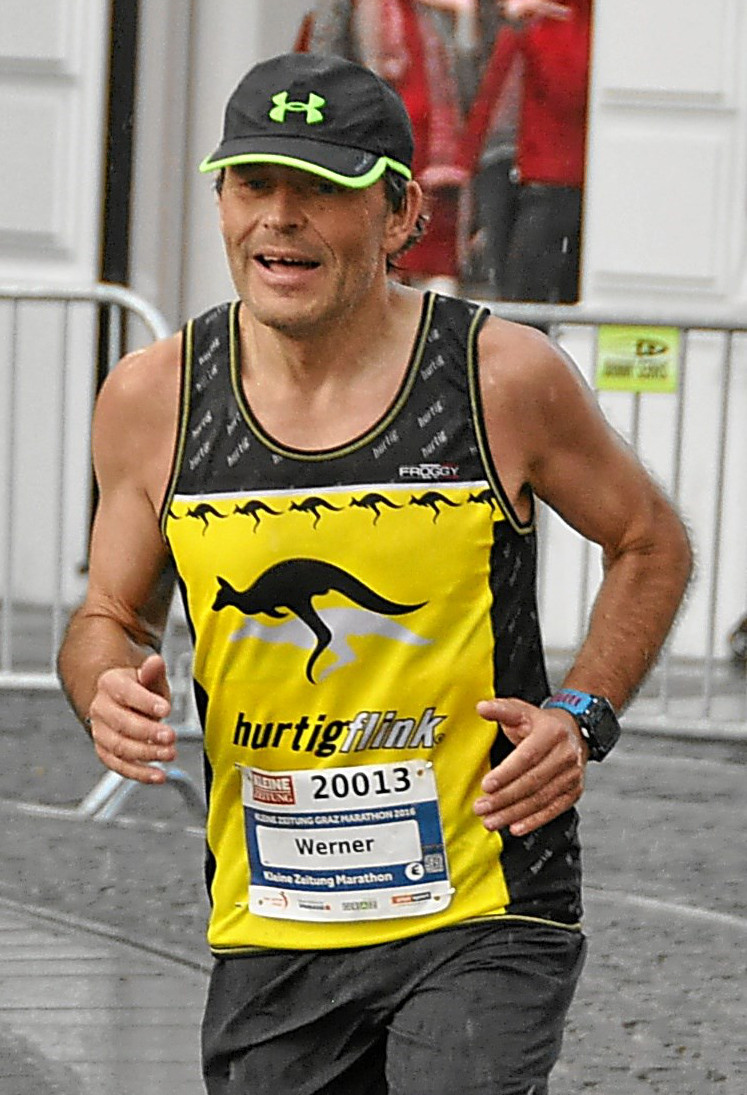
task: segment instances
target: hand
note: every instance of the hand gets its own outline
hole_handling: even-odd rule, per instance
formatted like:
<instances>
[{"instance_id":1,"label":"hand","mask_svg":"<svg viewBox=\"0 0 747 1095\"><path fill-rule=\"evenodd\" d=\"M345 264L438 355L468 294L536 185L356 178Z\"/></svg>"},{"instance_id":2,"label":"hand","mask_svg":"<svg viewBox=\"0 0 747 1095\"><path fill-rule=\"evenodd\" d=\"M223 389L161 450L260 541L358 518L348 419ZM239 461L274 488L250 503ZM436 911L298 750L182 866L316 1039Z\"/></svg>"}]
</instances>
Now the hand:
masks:
<instances>
[{"instance_id":1,"label":"hand","mask_svg":"<svg viewBox=\"0 0 747 1095\"><path fill-rule=\"evenodd\" d=\"M155 654L148 657L139 668L120 668L108 670L101 674L89 714L91 732L97 754L107 767L127 778L150 784L163 783L166 777L163 771L152 766L152 762L169 762L175 758L175 731L160 721L171 712L170 693L164 660Z\"/></svg>"},{"instance_id":2,"label":"hand","mask_svg":"<svg viewBox=\"0 0 747 1095\"><path fill-rule=\"evenodd\" d=\"M520 700L511 698L483 701L477 705L478 713L487 720L499 722L505 734L517 748L482 780L484 796L475 801L474 808L488 831L495 831L508 827L514 836L523 836L545 824L570 808L582 794L588 749L572 716L561 709L542 709Z\"/></svg>"},{"instance_id":3,"label":"hand","mask_svg":"<svg viewBox=\"0 0 747 1095\"><path fill-rule=\"evenodd\" d=\"M500 5L503 16L512 23L524 23L541 17L559 20L566 20L572 17L571 9L563 4L547 0L504 0Z\"/></svg>"}]
</instances>

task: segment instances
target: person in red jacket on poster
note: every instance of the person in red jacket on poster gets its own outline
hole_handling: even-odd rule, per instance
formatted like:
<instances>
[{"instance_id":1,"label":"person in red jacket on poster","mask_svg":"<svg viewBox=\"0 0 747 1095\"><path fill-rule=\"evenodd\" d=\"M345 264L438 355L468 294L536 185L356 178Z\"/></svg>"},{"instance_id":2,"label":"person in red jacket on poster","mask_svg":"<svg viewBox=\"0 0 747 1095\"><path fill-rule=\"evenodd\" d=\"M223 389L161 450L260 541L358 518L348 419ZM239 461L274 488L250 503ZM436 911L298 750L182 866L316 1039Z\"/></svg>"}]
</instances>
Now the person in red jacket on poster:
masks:
<instances>
[{"instance_id":1,"label":"person in red jacket on poster","mask_svg":"<svg viewBox=\"0 0 747 1095\"><path fill-rule=\"evenodd\" d=\"M397 271L402 281L451 293L457 292L460 260L460 196L470 177L457 163L463 117L457 77L454 45L437 15L449 16L471 6L467 0L320 0L300 29L295 49L324 54L336 53L371 69L396 90L405 103L415 136L414 176L424 190L428 227L420 241L397 260Z\"/></svg>"},{"instance_id":2,"label":"person in red jacket on poster","mask_svg":"<svg viewBox=\"0 0 747 1095\"><path fill-rule=\"evenodd\" d=\"M567 0L563 4L542 0L506 0L501 9L511 23L500 32L467 120L460 161L473 175L505 82L519 57L522 67L522 85L515 169L515 176L519 186L519 207L509 246L501 288L503 300L574 303L578 298L581 221L585 157L592 0Z\"/></svg>"}]
</instances>

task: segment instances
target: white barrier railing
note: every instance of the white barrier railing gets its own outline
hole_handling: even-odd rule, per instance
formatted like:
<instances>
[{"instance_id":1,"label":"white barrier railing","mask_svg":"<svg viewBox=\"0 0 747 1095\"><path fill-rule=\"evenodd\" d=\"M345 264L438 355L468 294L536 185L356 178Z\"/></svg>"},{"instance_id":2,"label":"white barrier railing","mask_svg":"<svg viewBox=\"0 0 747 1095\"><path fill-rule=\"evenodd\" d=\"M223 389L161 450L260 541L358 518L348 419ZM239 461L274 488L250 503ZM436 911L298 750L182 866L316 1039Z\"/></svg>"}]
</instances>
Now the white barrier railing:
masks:
<instances>
[{"instance_id":1,"label":"white barrier railing","mask_svg":"<svg viewBox=\"0 0 747 1095\"><path fill-rule=\"evenodd\" d=\"M109 370L130 346L166 337L172 332L162 315L144 299L120 286L100 284L82 287L0 286L0 384L5 394L0 410L0 688L36 690L59 688L55 659L70 612L83 593L91 508L90 423L96 375ZM104 775L71 813L100 820L112 819L139 785L110 772ZM163 650L176 674L175 712L179 739L201 736L190 713L188 679L173 613ZM177 765L163 765L168 779L198 817L204 814L203 796L196 782Z\"/></svg>"},{"instance_id":2,"label":"white barrier railing","mask_svg":"<svg viewBox=\"0 0 747 1095\"><path fill-rule=\"evenodd\" d=\"M593 385L601 325L677 328L679 333L678 386L670 396L605 391L599 395L604 411L662 482L690 524L698 558L697 575L664 656L625 718L631 726L664 732L747 738L747 678L731 666L726 635L747 608L747 410L747 328L732 317L576 306L523 305L488 302L492 310L502 317L542 327L569 351ZM6 394L0 415L0 688L56 688L55 658L70 607L79 599L87 543L88 475L87 441L91 404L79 397L93 375L101 309L107 310L107 363L112 364L121 355L127 324L138 323L147 342L171 333L161 314L134 293L117 286L99 285L77 288L0 286L0 381ZM552 672L559 675L580 640L600 575L598 553L544 510L541 515L540 608ZM54 377L64 379L76 360L84 362L76 390L56 379L58 396L44 430L44 478L30 488L19 485L40 434L38 417L20 414L24 362L42 359L54 364ZM49 497L51 511L40 535L41 516L33 516L40 497ZM71 437L84 434L83 455L71 462ZM33 408L51 379L32 390ZM43 321L47 309L57 317L51 325ZM81 324L77 309L87 313Z\"/></svg>"},{"instance_id":3,"label":"white barrier railing","mask_svg":"<svg viewBox=\"0 0 747 1095\"><path fill-rule=\"evenodd\" d=\"M102 354L105 368L111 366L124 351L126 328L136 321L147 341L167 336L171 331L160 313L144 300L123 287L102 284L84 287L0 286L0 382L5 397L0 403L0 688L56 688L55 660L70 605L76 601L83 587L90 508L89 428L97 361Z\"/></svg>"},{"instance_id":4,"label":"white barrier railing","mask_svg":"<svg viewBox=\"0 0 747 1095\"><path fill-rule=\"evenodd\" d=\"M635 391L602 391L597 393L604 412L675 501L690 530L696 552L696 573L685 603L658 664L625 716L627 726L672 734L747 739L747 673L733 661L728 639L734 626L747 611L747 401L747 321L716 313L709 315L662 309L648 311L588 306L551 306L494 302L490 310L504 318L541 327L572 355L593 387L600 354L600 327L635 327L655 333L656 328L675 329L677 384L670 394ZM559 677L581 639L601 573L600 554L544 508L541 513L540 560L540 612L552 671Z\"/></svg>"}]
</instances>

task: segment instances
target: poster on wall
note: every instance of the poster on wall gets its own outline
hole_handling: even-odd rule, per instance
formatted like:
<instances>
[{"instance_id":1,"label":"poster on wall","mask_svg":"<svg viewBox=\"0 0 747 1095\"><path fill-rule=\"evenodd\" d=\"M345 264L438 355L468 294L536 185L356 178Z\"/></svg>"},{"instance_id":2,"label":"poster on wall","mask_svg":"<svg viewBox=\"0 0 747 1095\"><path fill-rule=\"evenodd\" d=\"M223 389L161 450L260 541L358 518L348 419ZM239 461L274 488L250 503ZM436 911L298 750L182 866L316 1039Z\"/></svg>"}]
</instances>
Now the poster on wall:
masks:
<instances>
[{"instance_id":1,"label":"poster on wall","mask_svg":"<svg viewBox=\"0 0 747 1095\"><path fill-rule=\"evenodd\" d=\"M677 391L681 332L676 327L600 325L598 332L596 371L596 385L598 390L609 391L673 393Z\"/></svg>"}]
</instances>

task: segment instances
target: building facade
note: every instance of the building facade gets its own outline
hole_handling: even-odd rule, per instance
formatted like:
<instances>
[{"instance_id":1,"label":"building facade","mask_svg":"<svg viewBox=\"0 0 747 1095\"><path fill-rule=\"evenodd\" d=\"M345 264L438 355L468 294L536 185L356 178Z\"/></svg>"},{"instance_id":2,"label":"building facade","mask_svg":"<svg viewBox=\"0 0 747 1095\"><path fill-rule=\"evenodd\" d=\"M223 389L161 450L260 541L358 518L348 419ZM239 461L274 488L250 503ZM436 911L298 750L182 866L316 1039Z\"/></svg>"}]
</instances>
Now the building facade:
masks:
<instances>
[{"instance_id":1,"label":"building facade","mask_svg":"<svg viewBox=\"0 0 747 1095\"><path fill-rule=\"evenodd\" d=\"M595 0L581 295L584 303L679 312L694 319L717 312L747 322L747 11L741 0ZM311 0L133 0L128 9L138 17L135 54L128 266L131 287L163 312L170 327L232 293L219 236L210 179L198 174L197 164L218 142L225 100L244 71L255 61L290 48ZM0 134L5 154L0 180L0 282L65 285L96 282L101 275L111 23L128 6L108 0L4 0L0 34ZM72 602L81 591L90 495L86 429L93 393L93 331L74 332L75 352L67 356L64 376L51 331L46 343L33 317L14 334L9 309L0 303L0 384L13 395L0 412L0 448L11 471L0 475L0 504L12 502L13 545L7 527L0 528L0 588L23 600L47 599L59 577L49 543L59 538L59 482L66 493L62 553L64 599ZM719 531L722 564L719 581L732 591L735 616L747 602L746 491L747 450L743 428L724 453L734 483ZM711 425L698 433L683 474L692 481L685 514L707 526L718 467L704 477L702 469L720 443ZM684 415L719 423L718 402L724 398L704 346L703 366ZM651 434L651 464L659 466L661 423L673 417L664 398L643 410L643 432ZM62 478L43 436L52 436L63 413L75 426L65 450ZM747 414L745 362L736 354L731 414L743 423ZM703 622L696 612L683 630L685 646L696 646Z\"/></svg>"}]
</instances>

